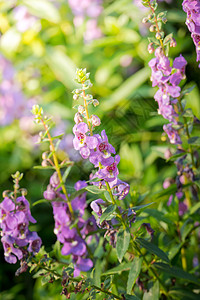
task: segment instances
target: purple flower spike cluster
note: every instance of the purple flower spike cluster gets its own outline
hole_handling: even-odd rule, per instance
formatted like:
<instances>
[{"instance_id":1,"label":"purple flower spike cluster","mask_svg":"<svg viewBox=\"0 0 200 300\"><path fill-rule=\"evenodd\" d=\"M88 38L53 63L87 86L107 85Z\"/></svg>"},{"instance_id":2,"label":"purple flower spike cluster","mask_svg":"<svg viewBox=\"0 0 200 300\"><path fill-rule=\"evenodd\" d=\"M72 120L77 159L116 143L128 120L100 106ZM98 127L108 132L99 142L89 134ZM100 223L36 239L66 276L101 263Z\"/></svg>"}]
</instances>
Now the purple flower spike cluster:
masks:
<instances>
[{"instance_id":1,"label":"purple flower spike cluster","mask_svg":"<svg viewBox=\"0 0 200 300\"><path fill-rule=\"evenodd\" d=\"M88 253L87 250L87 245L85 239L87 234L91 231L95 231L95 223L93 218L91 218L86 221L83 218L84 212L87 205L86 202L86 191L80 195L72 200L71 203L74 212L78 219L77 227L72 227L73 220L68 207L67 203L63 201L53 201L52 204L55 223L54 233L55 233L59 242L63 244L63 247L61 251L62 255L72 255L72 259L75 267L74 272L75 277L79 275L81 271L87 271L91 269L93 265L92 259L87 258ZM56 198L66 200L64 195L60 193L61 188L57 188L59 184L59 179L56 172L50 177L50 183L44 193L44 198L48 200L53 200ZM87 183L84 181L78 181L74 186L77 191L87 186ZM91 237L87 241L88 244L91 240Z\"/></svg>"},{"instance_id":2,"label":"purple flower spike cluster","mask_svg":"<svg viewBox=\"0 0 200 300\"><path fill-rule=\"evenodd\" d=\"M95 168L99 168L93 177L98 178L102 180L100 185L105 184L105 181L109 183L110 187L113 191L113 195L114 195L120 200L124 199L128 193L130 188L128 184L119 180L117 176L118 176L119 172L117 166L120 160L120 156L118 155L112 156L112 154L115 154L115 150L113 146L108 142L108 138L104 129L99 136L99 134L90 135L89 129L87 124L83 122L77 123L74 127L73 131L75 135L73 142L75 149L80 151L81 156L85 159L89 158L90 162L94 165ZM98 185L100 183L94 183Z\"/></svg>"},{"instance_id":3,"label":"purple flower spike cluster","mask_svg":"<svg viewBox=\"0 0 200 300\"><path fill-rule=\"evenodd\" d=\"M164 54L160 46L155 51L155 57L148 63L152 70L151 79L153 87L158 86L158 90L155 95L154 98L158 103L159 108L158 113L162 115L165 119L170 120L168 124L163 126L164 131L166 132L169 138L171 144L182 144L181 139L178 132L174 127L177 123L176 117L179 115L175 111L174 106L178 101L177 99L180 95L181 89L179 86L180 81L185 78L185 67L187 62L182 55L174 59L173 65L171 68L169 59Z\"/></svg>"},{"instance_id":4,"label":"purple flower spike cluster","mask_svg":"<svg viewBox=\"0 0 200 300\"><path fill-rule=\"evenodd\" d=\"M5 260L9 263L15 264L17 262L17 258L20 260L29 253L36 254L40 249L42 242L40 237L34 232L29 231L29 222L36 223L36 221L31 215L29 203L24 196L16 198L15 204L11 199L6 197L0 204L0 219L1 237L2 235L1 241L3 245L4 251Z\"/></svg>"},{"instance_id":5,"label":"purple flower spike cluster","mask_svg":"<svg viewBox=\"0 0 200 300\"><path fill-rule=\"evenodd\" d=\"M87 18L85 31L84 36L85 41L88 42L101 37L102 35L101 29L98 27L97 20L103 9L102 4L102 0L80 0L82 1L76 0L68 0L69 5L71 8L74 15L75 15L74 20L74 24L77 28L78 27L83 24L85 18Z\"/></svg>"},{"instance_id":6,"label":"purple flower spike cluster","mask_svg":"<svg viewBox=\"0 0 200 300\"><path fill-rule=\"evenodd\" d=\"M4 126L9 124L13 122L14 119L19 119L23 114L25 110L26 106L26 102L23 94L19 86L19 85L14 78L15 74L15 71L11 63L1 55L0 56L0 75L1 79L0 88L0 125Z\"/></svg>"},{"instance_id":7,"label":"purple flower spike cluster","mask_svg":"<svg viewBox=\"0 0 200 300\"><path fill-rule=\"evenodd\" d=\"M200 61L200 1L198 0L184 0L182 4L183 8L183 9L187 14L186 24L188 28L191 33L191 36L196 47L197 58L197 62ZM200 65L199 63L199 67L200 69Z\"/></svg>"}]
</instances>

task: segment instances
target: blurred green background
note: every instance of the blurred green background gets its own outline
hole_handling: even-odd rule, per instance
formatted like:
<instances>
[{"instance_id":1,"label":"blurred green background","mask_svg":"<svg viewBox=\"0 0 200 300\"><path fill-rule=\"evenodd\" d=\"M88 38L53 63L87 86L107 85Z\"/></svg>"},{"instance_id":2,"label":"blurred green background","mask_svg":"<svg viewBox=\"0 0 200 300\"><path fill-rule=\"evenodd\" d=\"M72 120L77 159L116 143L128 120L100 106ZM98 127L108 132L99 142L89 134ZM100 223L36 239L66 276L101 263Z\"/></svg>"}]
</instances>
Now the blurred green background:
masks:
<instances>
[{"instance_id":1,"label":"blurred green background","mask_svg":"<svg viewBox=\"0 0 200 300\"><path fill-rule=\"evenodd\" d=\"M129 182L131 186L131 195L150 193L162 189L162 184L165 178L175 175L176 169L172 162L166 163L164 157L164 153L167 148L166 138L162 134L162 125L166 122L163 118L157 115L157 105L153 98L156 89L151 88L149 61L154 55L147 52L148 38L148 27L140 21L149 12L133 4L133 0L104 0L101 5L102 9L98 17L98 29L101 35L97 38L86 39L87 22L92 18L85 15L80 26L74 26L75 14L67 0L26 0L22 1L6 0L0 0L0 85L5 84L5 80L2 67L5 59L12 73L10 81L20 89L23 106L13 104L6 113L11 115L18 110L17 117L13 117L10 121L3 123L2 112L4 108L3 95L0 102L0 192L12 188L12 182L9 175L18 171L25 173L20 185L28 189L28 200L32 203L41 198L48 182L51 172L35 170L33 166L41 163L41 154L45 147L36 144L39 129L33 122L30 112L31 104L38 103L43 106L46 115L52 115L57 125L54 132L65 132L67 136L61 148L77 161L71 172L70 178L66 185L72 186L76 180L87 179L91 168L90 164L81 160L72 149L72 128L74 124L73 117L75 113L71 92L76 86L74 80L76 67L85 68L90 72L93 85L91 92L101 104L92 111L101 118L102 123L98 131L105 128L110 141L115 147L121 158L119 167L120 171L120 178ZM160 3L159 10L167 10L168 21L165 27L165 34L173 33L177 41L177 47L170 49L170 56L174 58L182 53L189 63L186 70L187 79L183 84L187 86L196 85L192 92L186 96L188 106L192 107L195 115L200 118L200 110L199 94L200 84L200 71L197 66L195 49L188 30L184 22L186 17L181 8L181 1L174 1L169 4L164 2ZM15 278L14 274L18 266L4 263L2 244L0 246L0 299L4 300L45 299L61 299L59 283L42 287L39 279L35 281L28 272ZM47 251L51 251L51 246L56 240L53 230L54 224L51 207L45 203L32 208L32 214L39 222L31 228L37 230L42 239ZM26 9L25 24L19 24L22 19L22 14L17 20L16 9L22 7ZM31 26L22 31L19 26L26 26L26 19ZM93 29L93 24L89 30L89 35Z\"/></svg>"}]
</instances>

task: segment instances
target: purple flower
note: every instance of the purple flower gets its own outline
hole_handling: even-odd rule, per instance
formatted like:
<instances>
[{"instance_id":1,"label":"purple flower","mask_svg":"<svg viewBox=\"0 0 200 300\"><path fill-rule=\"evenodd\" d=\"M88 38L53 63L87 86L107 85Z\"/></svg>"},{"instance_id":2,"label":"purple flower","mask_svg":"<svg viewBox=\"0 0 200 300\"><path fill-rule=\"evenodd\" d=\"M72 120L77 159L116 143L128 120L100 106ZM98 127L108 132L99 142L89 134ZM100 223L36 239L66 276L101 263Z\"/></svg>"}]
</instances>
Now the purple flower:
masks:
<instances>
[{"instance_id":1,"label":"purple flower","mask_svg":"<svg viewBox=\"0 0 200 300\"><path fill-rule=\"evenodd\" d=\"M2 230L1 234L2 238L1 240L3 244L4 250L5 260L10 263L17 263L17 257L20 261L23 257L23 247L28 245L28 252L33 252L33 254L37 253L41 246L42 241L36 232L30 232L28 228L30 222L35 223L36 221L31 215L29 203L24 196L16 198L16 204L10 199L6 197L0 204L0 213L1 221L0 226Z\"/></svg>"},{"instance_id":2,"label":"purple flower","mask_svg":"<svg viewBox=\"0 0 200 300\"><path fill-rule=\"evenodd\" d=\"M111 154L115 154L115 150L113 146L112 145L108 143L108 139L104 129L101 133L101 137L100 135L95 135L95 138L96 136L98 142L96 148L97 149L92 150L89 158L90 162L94 164L95 167L98 167L100 162L103 166L105 166L107 165L107 163L111 163L113 159L108 160L108 158L111 158Z\"/></svg>"},{"instance_id":3,"label":"purple flower","mask_svg":"<svg viewBox=\"0 0 200 300\"><path fill-rule=\"evenodd\" d=\"M73 144L75 149L80 151L81 156L85 159L89 157L91 148L92 149L95 149L98 143L97 138L94 136L89 136L85 134L89 132L89 130L88 126L86 123L82 122L80 123L75 125L73 129L74 135L75 133L75 139L74 137Z\"/></svg>"},{"instance_id":4,"label":"purple flower","mask_svg":"<svg viewBox=\"0 0 200 300\"><path fill-rule=\"evenodd\" d=\"M181 138L180 137L177 131L178 130L176 130L171 126L173 125L169 123L169 124L163 126L164 131L166 132L169 138L170 142L170 143L175 144L182 144Z\"/></svg>"},{"instance_id":5,"label":"purple flower","mask_svg":"<svg viewBox=\"0 0 200 300\"><path fill-rule=\"evenodd\" d=\"M186 24L188 28L191 33L191 36L196 47L197 58L197 62L200 61L200 6L199 1L184 0L182 4L183 8L183 9L187 14ZM200 68L200 63L199 66Z\"/></svg>"},{"instance_id":6,"label":"purple flower","mask_svg":"<svg viewBox=\"0 0 200 300\"><path fill-rule=\"evenodd\" d=\"M110 187L111 187L113 191L113 195L117 197L118 197L119 200L122 200L128 195L130 188L129 184L120 180L118 178L114 181L110 182Z\"/></svg>"},{"instance_id":7,"label":"purple flower","mask_svg":"<svg viewBox=\"0 0 200 300\"><path fill-rule=\"evenodd\" d=\"M101 169L97 172L98 177L105 180L105 181L110 182L114 180L115 180L119 173L117 166L120 160L120 156L118 155L116 155L115 158L111 157L113 159L107 163L105 163L105 167Z\"/></svg>"}]
</instances>

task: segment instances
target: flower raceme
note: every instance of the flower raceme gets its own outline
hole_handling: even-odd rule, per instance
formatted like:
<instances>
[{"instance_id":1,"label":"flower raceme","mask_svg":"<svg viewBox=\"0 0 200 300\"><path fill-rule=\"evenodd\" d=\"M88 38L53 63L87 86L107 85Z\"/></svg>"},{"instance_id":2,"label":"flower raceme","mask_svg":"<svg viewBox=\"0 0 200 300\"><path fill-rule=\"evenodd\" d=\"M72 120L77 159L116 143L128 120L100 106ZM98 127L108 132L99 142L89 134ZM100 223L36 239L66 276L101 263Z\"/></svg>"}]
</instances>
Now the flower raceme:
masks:
<instances>
[{"instance_id":1,"label":"flower raceme","mask_svg":"<svg viewBox=\"0 0 200 300\"><path fill-rule=\"evenodd\" d=\"M174 105L176 105L180 96L181 89L178 85L185 76L185 67L187 63L186 59L181 55L175 59L171 68L170 61L168 57L164 54L162 48L158 47L155 51L155 57L148 63L152 70L151 79L153 87L157 86L159 88L154 97L154 98L158 103L158 113L162 115L165 119L169 120L169 124L163 126L164 130L167 134L171 143L174 144L181 144L182 142L177 130L172 127L177 124L177 119L178 115L175 110Z\"/></svg>"},{"instance_id":2,"label":"flower raceme","mask_svg":"<svg viewBox=\"0 0 200 300\"><path fill-rule=\"evenodd\" d=\"M59 242L63 244L62 250L61 251L62 255L72 255L72 260L74 264L74 275L75 277L79 275L80 271L87 271L91 269L93 265L93 263L91 259L86 256L88 255L87 248L87 243L90 243L91 239L89 238L85 240L87 234L91 231L96 229L94 218L90 218L86 221L83 217L85 210L87 206L86 201L86 192L84 192L78 196L74 198L71 202L72 207L75 214L78 219L77 227L72 227L73 223L73 219L68 207L65 196L60 192L62 188L58 188L59 183L59 179L56 172L50 177L50 183L47 187L47 189L44 193L44 198L48 200L52 200L59 199L59 201L53 201L52 204L55 223L54 233L55 233ZM76 191L86 187L87 183L84 181L78 181L74 187Z\"/></svg>"},{"instance_id":3,"label":"flower raceme","mask_svg":"<svg viewBox=\"0 0 200 300\"><path fill-rule=\"evenodd\" d=\"M15 202L6 196L0 204L0 228L2 229L1 234L2 236L1 241L3 245L4 251L5 260L9 263L15 264L17 262L17 258L20 260L27 256L28 252L31 253L36 254L40 249L42 241L36 232L31 232L28 228L29 222L36 223L36 221L31 215L29 203L24 196L17 198Z\"/></svg>"},{"instance_id":4,"label":"flower raceme","mask_svg":"<svg viewBox=\"0 0 200 300\"><path fill-rule=\"evenodd\" d=\"M196 47L197 58L197 62L200 61L200 1L198 0L194 1L188 0L184 0L182 4L183 8L183 9L187 14L186 24L188 28L191 33L191 36ZM200 68L200 63L199 66Z\"/></svg>"}]
</instances>

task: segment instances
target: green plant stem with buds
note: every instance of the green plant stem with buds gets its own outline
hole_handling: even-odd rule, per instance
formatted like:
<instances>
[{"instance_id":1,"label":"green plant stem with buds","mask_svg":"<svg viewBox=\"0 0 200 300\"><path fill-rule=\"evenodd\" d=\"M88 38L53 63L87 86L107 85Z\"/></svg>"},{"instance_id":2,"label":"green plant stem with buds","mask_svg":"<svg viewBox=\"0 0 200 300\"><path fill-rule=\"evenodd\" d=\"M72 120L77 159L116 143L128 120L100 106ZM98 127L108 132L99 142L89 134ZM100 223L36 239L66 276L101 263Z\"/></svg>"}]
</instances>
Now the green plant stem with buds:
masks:
<instances>
[{"instance_id":1,"label":"green plant stem with buds","mask_svg":"<svg viewBox=\"0 0 200 300\"><path fill-rule=\"evenodd\" d=\"M119 299L122 300L123 298L107 290L103 290L103 289L93 284L91 284L90 287L95 289L103 293L111 296L115 298L115 299ZM61 279L63 279L62 275L61 275L55 271L43 266L44 265L38 264L40 263L34 262L38 265L37 266L44 270ZM69 276L68 275L67 279L72 282L79 283L80 281L79 279ZM81 280L84 284L84 280L81 279Z\"/></svg>"},{"instance_id":2,"label":"green plant stem with buds","mask_svg":"<svg viewBox=\"0 0 200 300\"><path fill-rule=\"evenodd\" d=\"M157 16L156 16L154 8L152 7L150 2L149 1L149 6L153 14L155 14L155 20L154 18L155 22L155 25L158 33L161 34L158 23ZM165 55L165 50L162 38L160 38L159 41L161 45L163 52Z\"/></svg>"},{"instance_id":3,"label":"green plant stem with buds","mask_svg":"<svg viewBox=\"0 0 200 300\"><path fill-rule=\"evenodd\" d=\"M52 153L55 166L55 168L59 178L60 184L62 188L64 194L66 198L67 203L69 208L69 210L72 216L73 219L74 217L74 215L71 203L69 199L68 193L63 181L61 173L60 168L56 154L56 153L52 138L49 132L49 130L45 123L43 119L41 117L41 121L46 131L49 141Z\"/></svg>"},{"instance_id":4,"label":"green plant stem with buds","mask_svg":"<svg viewBox=\"0 0 200 300\"><path fill-rule=\"evenodd\" d=\"M120 211L114 198L108 182L106 180L105 182L107 189L108 193L109 192L110 197L113 204L114 205L116 205L117 209L117 215L118 217L121 221L123 225L124 230L126 227L126 225L124 221L122 216L121 215ZM86 117L87 123L90 131L91 137L93 134L91 126L89 119L90 119L88 110L88 106L86 100L86 94L84 89L81 91L83 92L84 106L86 114ZM99 168L102 169L102 166L100 162L99 164ZM84 82L84 81L82 81L81 83L83 86Z\"/></svg>"}]
</instances>

